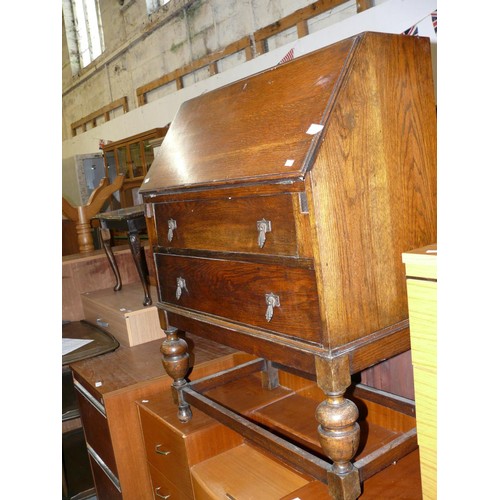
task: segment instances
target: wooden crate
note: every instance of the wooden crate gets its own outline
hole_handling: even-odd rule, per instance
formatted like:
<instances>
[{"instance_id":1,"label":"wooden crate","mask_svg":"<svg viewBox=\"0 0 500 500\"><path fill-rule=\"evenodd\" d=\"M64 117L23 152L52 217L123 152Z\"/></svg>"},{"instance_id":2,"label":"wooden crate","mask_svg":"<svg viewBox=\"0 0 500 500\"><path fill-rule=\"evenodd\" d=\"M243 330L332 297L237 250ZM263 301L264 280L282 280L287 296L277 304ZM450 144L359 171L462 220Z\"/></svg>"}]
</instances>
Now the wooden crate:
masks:
<instances>
[{"instance_id":1,"label":"wooden crate","mask_svg":"<svg viewBox=\"0 0 500 500\"><path fill-rule=\"evenodd\" d=\"M151 296L153 300L153 305L144 307L142 303L144 295L141 283L133 283L123 286L121 290L116 292L111 288L90 292L82 293L82 301L85 319L109 332L123 345L130 347L164 337L164 333L160 326L157 308L155 306L157 299L155 290L151 288Z\"/></svg>"}]
</instances>

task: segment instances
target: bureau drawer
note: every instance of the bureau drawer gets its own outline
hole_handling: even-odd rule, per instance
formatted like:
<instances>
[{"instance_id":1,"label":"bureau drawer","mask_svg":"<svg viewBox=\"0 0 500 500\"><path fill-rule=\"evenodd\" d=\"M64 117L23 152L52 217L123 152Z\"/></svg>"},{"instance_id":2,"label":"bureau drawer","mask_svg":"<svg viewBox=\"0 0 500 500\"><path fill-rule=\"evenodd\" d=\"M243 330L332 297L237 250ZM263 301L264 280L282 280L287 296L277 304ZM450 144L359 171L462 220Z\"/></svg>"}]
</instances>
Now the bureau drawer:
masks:
<instances>
[{"instance_id":1,"label":"bureau drawer","mask_svg":"<svg viewBox=\"0 0 500 500\"><path fill-rule=\"evenodd\" d=\"M298 201L298 195L283 194L271 196L221 199L209 201L194 201L165 203L155 205L156 226L159 246L170 248L186 248L200 250L298 256L297 230L294 218L294 195Z\"/></svg>"},{"instance_id":2,"label":"bureau drawer","mask_svg":"<svg viewBox=\"0 0 500 500\"><path fill-rule=\"evenodd\" d=\"M116 463L115 461L107 419L105 415L105 410L101 403L94 398L79 382L75 382L75 387L78 398L80 414L85 434L86 442L111 471L116 476L118 476Z\"/></svg>"},{"instance_id":3,"label":"bureau drawer","mask_svg":"<svg viewBox=\"0 0 500 500\"><path fill-rule=\"evenodd\" d=\"M158 272L160 291L160 301L225 318L285 335L317 343L321 340L320 318L314 271L306 268L282 266L275 264L260 264L237 261L230 261L193 257L184 257L161 254L156 254L155 258Z\"/></svg>"},{"instance_id":4,"label":"bureau drawer","mask_svg":"<svg viewBox=\"0 0 500 500\"><path fill-rule=\"evenodd\" d=\"M178 488L184 491L191 491L191 482L187 455L184 440L182 434L177 433L163 422L153 417L146 411L139 408L142 429L143 431L144 443L148 462L159 470L170 481Z\"/></svg>"}]
</instances>

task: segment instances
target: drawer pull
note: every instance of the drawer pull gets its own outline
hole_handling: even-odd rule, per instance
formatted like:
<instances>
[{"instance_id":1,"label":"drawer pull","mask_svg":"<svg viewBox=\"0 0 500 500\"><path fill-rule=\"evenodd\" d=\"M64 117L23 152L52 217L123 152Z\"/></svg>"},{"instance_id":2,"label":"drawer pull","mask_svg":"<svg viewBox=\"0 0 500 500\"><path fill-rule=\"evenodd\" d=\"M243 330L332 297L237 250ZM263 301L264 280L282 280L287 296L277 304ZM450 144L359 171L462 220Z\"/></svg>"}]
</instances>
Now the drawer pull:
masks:
<instances>
[{"instance_id":1,"label":"drawer pull","mask_svg":"<svg viewBox=\"0 0 500 500\"><path fill-rule=\"evenodd\" d=\"M162 444L157 444L155 447L155 452L158 454L163 455L165 456L170 454L172 452L168 451L165 451L160 449L162 446Z\"/></svg>"},{"instance_id":2,"label":"drawer pull","mask_svg":"<svg viewBox=\"0 0 500 500\"><path fill-rule=\"evenodd\" d=\"M173 238L173 233L176 228L177 230L177 224L175 220L173 219L169 219L168 222L168 231L167 238L169 242L171 242Z\"/></svg>"},{"instance_id":3,"label":"drawer pull","mask_svg":"<svg viewBox=\"0 0 500 500\"><path fill-rule=\"evenodd\" d=\"M279 296L276 295L272 293L269 293L265 295L265 296L267 307L266 314L265 316L267 321L270 322L273 316L274 308L275 307L280 307L280 301Z\"/></svg>"},{"instance_id":4,"label":"drawer pull","mask_svg":"<svg viewBox=\"0 0 500 500\"><path fill-rule=\"evenodd\" d=\"M170 494L164 495L160 494L159 492L161 488L160 486L155 488L155 495L160 498L162 499L166 499L170 498L171 495Z\"/></svg>"},{"instance_id":5,"label":"drawer pull","mask_svg":"<svg viewBox=\"0 0 500 500\"><path fill-rule=\"evenodd\" d=\"M181 296L183 290L186 290L187 292L186 282L183 278L179 277L177 277L177 284L176 295L176 299L179 300Z\"/></svg>"},{"instance_id":6,"label":"drawer pull","mask_svg":"<svg viewBox=\"0 0 500 500\"><path fill-rule=\"evenodd\" d=\"M271 221L265 220L267 219L263 219L257 222L258 240L258 244L259 248L263 248L264 245L266 240L266 234L267 232L271 232Z\"/></svg>"},{"instance_id":7,"label":"drawer pull","mask_svg":"<svg viewBox=\"0 0 500 500\"><path fill-rule=\"evenodd\" d=\"M96 321L97 325L101 327L105 328L109 327L109 323L101 318L97 318Z\"/></svg>"}]
</instances>

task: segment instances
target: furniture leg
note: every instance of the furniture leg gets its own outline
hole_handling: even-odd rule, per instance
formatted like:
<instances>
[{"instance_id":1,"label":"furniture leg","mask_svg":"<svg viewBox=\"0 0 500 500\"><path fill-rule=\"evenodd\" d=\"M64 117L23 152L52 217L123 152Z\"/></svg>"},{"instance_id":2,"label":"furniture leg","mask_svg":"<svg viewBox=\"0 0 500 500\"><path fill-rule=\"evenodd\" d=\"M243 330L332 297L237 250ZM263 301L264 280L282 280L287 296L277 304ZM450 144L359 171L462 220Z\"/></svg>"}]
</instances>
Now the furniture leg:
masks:
<instances>
[{"instance_id":1,"label":"furniture leg","mask_svg":"<svg viewBox=\"0 0 500 500\"><path fill-rule=\"evenodd\" d=\"M111 243L111 237L110 230L107 228L100 227L99 232L100 238L107 257L113 271L116 280L116 284L114 287L114 291L119 291L122 287L122 283L121 278L115 257L112 250Z\"/></svg>"},{"instance_id":2,"label":"furniture leg","mask_svg":"<svg viewBox=\"0 0 500 500\"><path fill-rule=\"evenodd\" d=\"M152 300L150 295L146 275L147 277L147 267L146 260L143 247L142 247L140 242L139 233L135 231L129 231L128 234L129 243L132 254L140 279L144 292L144 298L143 305L147 306L152 304Z\"/></svg>"},{"instance_id":3,"label":"furniture leg","mask_svg":"<svg viewBox=\"0 0 500 500\"><path fill-rule=\"evenodd\" d=\"M178 336L178 329L174 327L168 327L165 332L167 338L162 344L160 350L163 356L162 362L166 372L173 379L172 390L173 398L178 407L178 417L181 422L187 422L191 420L192 416L192 412L189 404L184 401L183 389L187 386L187 382L185 378L189 369L189 355L187 342Z\"/></svg>"},{"instance_id":4,"label":"furniture leg","mask_svg":"<svg viewBox=\"0 0 500 500\"><path fill-rule=\"evenodd\" d=\"M316 370L318 386L322 389L326 396L326 400L317 407L316 418L319 424L318 430L320 442L324 452L333 462L332 468L328 473L329 490L332 498L344 500L354 500L360 496L361 490L359 475L358 471L351 462L359 446L360 430L357 420L359 415L357 406L351 401L343 397L344 393L351 383L349 360L346 355L334 358L316 356Z\"/></svg>"}]
</instances>

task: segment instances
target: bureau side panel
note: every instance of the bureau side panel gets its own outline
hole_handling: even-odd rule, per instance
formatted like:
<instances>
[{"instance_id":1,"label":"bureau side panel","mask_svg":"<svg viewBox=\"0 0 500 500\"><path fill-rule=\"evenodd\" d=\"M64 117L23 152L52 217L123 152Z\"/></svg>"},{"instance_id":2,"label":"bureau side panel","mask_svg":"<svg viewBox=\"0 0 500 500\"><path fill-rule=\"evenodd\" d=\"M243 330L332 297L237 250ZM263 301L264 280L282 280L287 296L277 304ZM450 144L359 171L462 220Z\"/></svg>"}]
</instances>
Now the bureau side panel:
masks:
<instances>
[{"instance_id":1,"label":"bureau side panel","mask_svg":"<svg viewBox=\"0 0 500 500\"><path fill-rule=\"evenodd\" d=\"M308 179L308 191L311 221L316 243L314 247L318 285L327 344L334 347L359 338L408 317L404 266L401 260L401 252L436 242L436 116L429 39L410 37L395 37L373 34L362 41L334 105L325 133L325 140Z\"/></svg>"}]
</instances>

